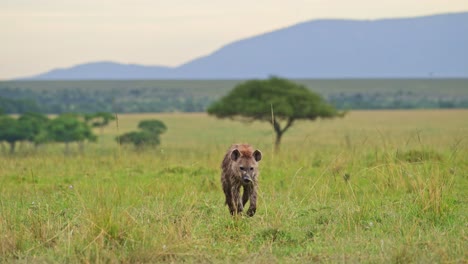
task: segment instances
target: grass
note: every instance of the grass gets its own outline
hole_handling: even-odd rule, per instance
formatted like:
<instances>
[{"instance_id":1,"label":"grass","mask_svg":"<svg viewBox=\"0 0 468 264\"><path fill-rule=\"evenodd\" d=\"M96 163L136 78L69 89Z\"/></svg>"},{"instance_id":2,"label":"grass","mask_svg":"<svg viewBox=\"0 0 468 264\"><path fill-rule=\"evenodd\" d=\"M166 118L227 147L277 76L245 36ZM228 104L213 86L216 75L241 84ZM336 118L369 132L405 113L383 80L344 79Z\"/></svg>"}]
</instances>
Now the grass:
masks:
<instances>
[{"instance_id":1,"label":"grass","mask_svg":"<svg viewBox=\"0 0 468 264\"><path fill-rule=\"evenodd\" d=\"M97 263L213 262L302 263L306 262L423 263L465 263L468 258L467 218L468 162L468 110L451 110L447 111L355 111L342 119L312 122L299 122L286 133L279 153L273 153L274 134L267 123L246 124L227 120L217 120L202 114L150 114L120 115L118 131L115 123L106 128L98 143L87 145L85 153L62 157L62 146L46 146L36 152L30 146L21 146L15 157L4 154L0 157L0 262L74 262ZM225 205L219 179L219 164L226 149L232 142L248 142L262 150L260 189L257 214L253 218L231 217ZM157 117L166 123L169 131L162 136L162 146L138 153L131 148L116 146L114 136L135 129L139 120Z\"/></svg>"}]
</instances>

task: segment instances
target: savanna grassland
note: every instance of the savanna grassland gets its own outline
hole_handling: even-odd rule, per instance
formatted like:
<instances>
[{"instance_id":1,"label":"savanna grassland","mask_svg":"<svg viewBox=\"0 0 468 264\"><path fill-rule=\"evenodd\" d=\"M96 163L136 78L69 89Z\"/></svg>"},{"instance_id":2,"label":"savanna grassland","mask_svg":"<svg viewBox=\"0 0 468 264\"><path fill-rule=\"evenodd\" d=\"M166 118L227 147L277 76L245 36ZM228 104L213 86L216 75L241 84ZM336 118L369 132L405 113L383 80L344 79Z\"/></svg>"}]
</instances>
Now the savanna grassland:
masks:
<instances>
[{"instance_id":1,"label":"savanna grassland","mask_svg":"<svg viewBox=\"0 0 468 264\"><path fill-rule=\"evenodd\" d=\"M83 81L0 81L0 108L6 113L42 112L46 113L87 112L151 113L162 112L205 112L208 106L219 99L245 80L93 80ZM318 93L339 109L442 109L468 108L468 94L465 89L468 85L468 79L435 79L298 79L294 81Z\"/></svg>"},{"instance_id":2,"label":"savanna grassland","mask_svg":"<svg viewBox=\"0 0 468 264\"><path fill-rule=\"evenodd\" d=\"M284 135L280 152L273 153L274 132L267 123L245 123L216 119L203 114L120 114L118 120L104 129L97 143L87 144L84 153L79 153L77 145L72 155L62 156L63 145L47 145L35 150L32 146L22 145L14 156L2 153L0 157L0 262L67 263L73 262L96 263L197 262L302 263L318 262L333 263L466 263L468 259L468 198L468 110L415 110L411 111L353 111L341 119L298 122ZM236 142L248 142L263 151L257 214L253 218L231 217L226 206L220 184L220 162L229 145ZM139 152L130 147L118 147L114 139L116 135L135 129L139 120L158 118L167 125L168 131L162 135L160 147Z\"/></svg>"}]
</instances>

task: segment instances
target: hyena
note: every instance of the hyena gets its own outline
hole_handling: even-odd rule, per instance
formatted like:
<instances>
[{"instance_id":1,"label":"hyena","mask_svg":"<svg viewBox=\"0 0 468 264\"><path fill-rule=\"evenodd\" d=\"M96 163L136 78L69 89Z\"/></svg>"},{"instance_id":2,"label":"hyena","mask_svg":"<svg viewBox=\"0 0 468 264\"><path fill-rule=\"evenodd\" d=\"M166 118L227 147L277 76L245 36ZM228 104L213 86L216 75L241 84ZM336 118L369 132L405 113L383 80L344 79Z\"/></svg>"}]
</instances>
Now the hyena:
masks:
<instances>
[{"instance_id":1,"label":"hyena","mask_svg":"<svg viewBox=\"0 0 468 264\"><path fill-rule=\"evenodd\" d=\"M262 153L258 150L254 150L249 144L235 144L230 147L225 155L221 165L222 170L221 181L226 200L225 202L228 206L231 214L234 215L242 213L243 208L250 198L250 205L246 215L252 216L256 213L257 190L257 181L259 174L258 163L262 158ZM240 191L241 185L244 189L242 199L240 196Z\"/></svg>"}]
</instances>

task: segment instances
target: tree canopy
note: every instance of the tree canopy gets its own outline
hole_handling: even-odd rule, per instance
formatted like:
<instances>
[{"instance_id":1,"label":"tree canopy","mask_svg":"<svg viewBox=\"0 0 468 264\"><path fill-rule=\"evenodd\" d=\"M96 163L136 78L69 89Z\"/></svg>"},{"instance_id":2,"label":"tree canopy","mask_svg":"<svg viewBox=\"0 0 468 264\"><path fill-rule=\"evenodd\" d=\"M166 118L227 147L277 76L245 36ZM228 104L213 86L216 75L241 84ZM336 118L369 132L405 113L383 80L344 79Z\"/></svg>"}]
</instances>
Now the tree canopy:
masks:
<instances>
[{"instance_id":1,"label":"tree canopy","mask_svg":"<svg viewBox=\"0 0 468 264\"><path fill-rule=\"evenodd\" d=\"M40 114L30 113L25 113L17 119L6 115L0 115L0 142L4 141L8 143L10 147L10 154L15 153L16 143L20 141L28 141L36 143L40 143L39 139L39 135L45 135L45 126L47 123L47 117Z\"/></svg>"},{"instance_id":2,"label":"tree canopy","mask_svg":"<svg viewBox=\"0 0 468 264\"><path fill-rule=\"evenodd\" d=\"M157 146L160 144L160 140L159 133L157 136L148 132L149 131L132 131L134 132L129 132L124 134L119 137L119 140L121 144L132 144L137 148L142 148L145 146Z\"/></svg>"},{"instance_id":3,"label":"tree canopy","mask_svg":"<svg viewBox=\"0 0 468 264\"><path fill-rule=\"evenodd\" d=\"M63 114L50 121L48 128L49 136L52 141L65 143L65 153L67 154L69 151L69 143L77 141L82 142L86 140L93 141L97 139L93 133L89 125L81 120L79 116L74 114Z\"/></svg>"},{"instance_id":4,"label":"tree canopy","mask_svg":"<svg viewBox=\"0 0 468 264\"><path fill-rule=\"evenodd\" d=\"M139 122L138 127L141 131L134 131L123 134L115 139L121 144L133 144L137 148L142 148L146 146L150 146L154 147L160 145L160 134L164 133L167 129L166 125L162 121L153 119L154 120L143 120Z\"/></svg>"},{"instance_id":5,"label":"tree canopy","mask_svg":"<svg viewBox=\"0 0 468 264\"><path fill-rule=\"evenodd\" d=\"M265 121L271 123L276 134L276 146L278 147L280 143L282 135L293 125L294 121L299 119L314 120L318 118L331 118L343 115L328 103L318 94L311 91L304 86L282 78L272 77L266 80L249 80L238 85L227 95L211 105L207 110L208 113L219 118L230 118L248 121Z\"/></svg>"},{"instance_id":6,"label":"tree canopy","mask_svg":"<svg viewBox=\"0 0 468 264\"><path fill-rule=\"evenodd\" d=\"M138 124L138 128L142 129L142 130L158 134L160 134L164 133L167 129L166 125L161 121L159 120L143 120Z\"/></svg>"},{"instance_id":7,"label":"tree canopy","mask_svg":"<svg viewBox=\"0 0 468 264\"><path fill-rule=\"evenodd\" d=\"M84 117L85 121L93 127L99 127L101 130L101 135L102 133L102 129L109 124L110 121L115 120L115 115L111 113L107 112L95 112L97 113L93 113L85 114Z\"/></svg>"},{"instance_id":8,"label":"tree canopy","mask_svg":"<svg viewBox=\"0 0 468 264\"><path fill-rule=\"evenodd\" d=\"M19 122L15 119L9 116L2 115L1 117L0 115L0 142L4 141L8 143L10 147L10 154L13 154L15 150L16 142L26 139L27 135L21 128Z\"/></svg>"},{"instance_id":9,"label":"tree canopy","mask_svg":"<svg viewBox=\"0 0 468 264\"><path fill-rule=\"evenodd\" d=\"M99 120L91 119L87 119L82 114L70 113L62 114L53 119L49 119L49 117L41 113L33 112L28 112L22 113L18 118L0 113L0 146L6 142L9 146L11 155L15 152L16 145L20 142L28 142L33 143L36 148L41 144L45 143L54 142L65 143L65 153L69 153L69 143L77 141L82 151L86 141L93 142L98 139L93 133L90 122L95 121L101 129L104 123L108 124L108 120L112 120L112 114L102 113L97 113L89 115L93 118L97 118Z\"/></svg>"},{"instance_id":10,"label":"tree canopy","mask_svg":"<svg viewBox=\"0 0 468 264\"><path fill-rule=\"evenodd\" d=\"M32 112L28 112L23 114L18 118L18 122L19 122L22 129L26 134L25 140L32 142L36 145L43 143L45 143L48 139L47 131L47 127L49 120L47 116L43 114L39 113Z\"/></svg>"}]
</instances>

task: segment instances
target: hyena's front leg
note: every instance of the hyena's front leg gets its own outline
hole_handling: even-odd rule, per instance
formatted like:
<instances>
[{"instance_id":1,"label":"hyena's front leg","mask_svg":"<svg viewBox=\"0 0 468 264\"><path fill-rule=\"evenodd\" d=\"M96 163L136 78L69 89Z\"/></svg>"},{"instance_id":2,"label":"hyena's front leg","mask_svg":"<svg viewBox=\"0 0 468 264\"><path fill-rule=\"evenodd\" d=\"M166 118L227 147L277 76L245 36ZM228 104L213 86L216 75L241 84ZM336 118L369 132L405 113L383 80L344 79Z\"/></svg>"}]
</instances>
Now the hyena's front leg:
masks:
<instances>
[{"instance_id":1,"label":"hyena's front leg","mask_svg":"<svg viewBox=\"0 0 468 264\"><path fill-rule=\"evenodd\" d=\"M241 202L240 195L240 185L235 185L231 187L232 201L233 208L230 207L230 211L232 215L242 213L243 209L243 206Z\"/></svg>"},{"instance_id":2,"label":"hyena's front leg","mask_svg":"<svg viewBox=\"0 0 468 264\"><path fill-rule=\"evenodd\" d=\"M242 203L244 207L245 207L245 206L247 202L250 197L252 189L252 186L250 185L244 185L244 190L242 199Z\"/></svg>"},{"instance_id":3,"label":"hyena's front leg","mask_svg":"<svg viewBox=\"0 0 468 264\"><path fill-rule=\"evenodd\" d=\"M257 191L257 187L258 186L254 185L251 187L250 200L250 205L248 210L247 211L247 215L251 217L256 213Z\"/></svg>"},{"instance_id":4,"label":"hyena's front leg","mask_svg":"<svg viewBox=\"0 0 468 264\"><path fill-rule=\"evenodd\" d=\"M231 214L235 211L235 207L233 203L233 200L231 188L229 184L227 183L223 183L223 190L225 194L225 198L226 198L225 202L228 206Z\"/></svg>"}]
</instances>

